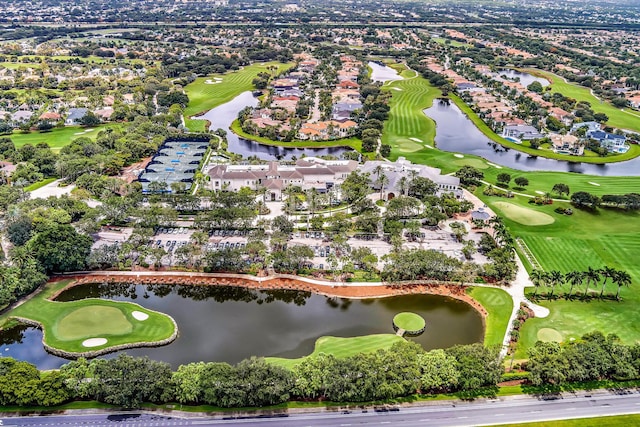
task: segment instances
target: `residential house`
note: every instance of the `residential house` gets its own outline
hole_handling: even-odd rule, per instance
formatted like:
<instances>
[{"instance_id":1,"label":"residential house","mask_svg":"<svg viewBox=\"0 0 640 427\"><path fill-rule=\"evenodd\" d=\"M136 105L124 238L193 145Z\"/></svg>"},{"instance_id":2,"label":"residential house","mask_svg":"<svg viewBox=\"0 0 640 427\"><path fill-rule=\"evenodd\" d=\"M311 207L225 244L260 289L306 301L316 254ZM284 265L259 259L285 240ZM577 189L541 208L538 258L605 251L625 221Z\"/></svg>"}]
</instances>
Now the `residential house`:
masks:
<instances>
[{"instance_id":1,"label":"residential house","mask_svg":"<svg viewBox=\"0 0 640 427\"><path fill-rule=\"evenodd\" d=\"M589 122L585 122L577 123L573 124L573 125L570 131L572 133L574 133L579 129L583 127L587 127L586 132L587 134L593 132L600 131L601 129L601 124L597 122L591 121Z\"/></svg>"},{"instance_id":2,"label":"residential house","mask_svg":"<svg viewBox=\"0 0 640 427\"><path fill-rule=\"evenodd\" d=\"M515 142L519 142L522 140L527 140L538 139L544 137L535 127L528 125L510 125L510 126L504 126L501 136L506 139L509 139Z\"/></svg>"},{"instance_id":3,"label":"residential house","mask_svg":"<svg viewBox=\"0 0 640 427\"><path fill-rule=\"evenodd\" d=\"M587 137L595 140L599 142L602 147L607 148L608 151L615 153L625 153L629 150L630 146L626 142L626 137L622 135L613 134L602 131L595 131L593 132L588 132Z\"/></svg>"},{"instance_id":4,"label":"residential house","mask_svg":"<svg viewBox=\"0 0 640 427\"><path fill-rule=\"evenodd\" d=\"M552 142L553 148L556 153L576 155L580 156L584 154L584 147L576 136L570 134L564 135L558 134L554 134L549 136Z\"/></svg>"},{"instance_id":5,"label":"residential house","mask_svg":"<svg viewBox=\"0 0 640 427\"><path fill-rule=\"evenodd\" d=\"M104 121L109 121L114 111L113 108L107 107L108 108L99 109L94 111L94 114L99 118Z\"/></svg>"},{"instance_id":6,"label":"residential house","mask_svg":"<svg viewBox=\"0 0 640 427\"><path fill-rule=\"evenodd\" d=\"M69 113L66 119L65 120L65 125L70 126L79 124L80 120L87 114L89 110L86 108L70 108Z\"/></svg>"},{"instance_id":7,"label":"residential house","mask_svg":"<svg viewBox=\"0 0 640 427\"><path fill-rule=\"evenodd\" d=\"M61 115L55 112L44 112L39 116L39 120L44 121L55 122L61 119Z\"/></svg>"},{"instance_id":8,"label":"residential house","mask_svg":"<svg viewBox=\"0 0 640 427\"><path fill-rule=\"evenodd\" d=\"M16 111L12 116L12 121L17 125L28 122L30 120L34 113L32 111L26 110L21 110L23 109Z\"/></svg>"}]
</instances>

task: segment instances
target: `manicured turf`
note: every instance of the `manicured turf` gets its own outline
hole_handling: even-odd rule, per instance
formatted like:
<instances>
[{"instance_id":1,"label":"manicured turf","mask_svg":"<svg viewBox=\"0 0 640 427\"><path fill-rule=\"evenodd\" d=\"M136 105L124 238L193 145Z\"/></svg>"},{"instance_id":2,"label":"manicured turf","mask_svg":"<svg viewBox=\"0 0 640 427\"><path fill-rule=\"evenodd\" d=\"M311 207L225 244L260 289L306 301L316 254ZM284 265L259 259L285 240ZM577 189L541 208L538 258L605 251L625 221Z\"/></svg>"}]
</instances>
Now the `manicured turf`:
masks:
<instances>
[{"instance_id":1,"label":"manicured turf","mask_svg":"<svg viewBox=\"0 0 640 427\"><path fill-rule=\"evenodd\" d=\"M56 336L61 340L66 341L70 341L107 335L122 335L131 333L133 328L132 324L123 311L116 307L92 305L78 308L70 312L58 320L53 328Z\"/></svg>"},{"instance_id":2,"label":"manicured turf","mask_svg":"<svg viewBox=\"0 0 640 427\"><path fill-rule=\"evenodd\" d=\"M192 131L200 132L205 131L205 120L191 120L190 117L207 111L224 103L228 102L241 93L250 90L254 88L252 81L260 72L272 72L266 67L273 66L277 67L276 74L289 68L294 64L288 63L284 64L276 62L270 62L268 63L258 63L247 66L237 71L224 74L217 74L196 79L194 82L186 86L185 90L189 98L189 104L185 110L184 114L186 126ZM213 81L217 78L222 78L221 83L215 84L210 84L204 83L208 80Z\"/></svg>"},{"instance_id":3,"label":"manicured turf","mask_svg":"<svg viewBox=\"0 0 640 427\"><path fill-rule=\"evenodd\" d=\"M167 315L146 309L134 303L97 299L88 299L70 302L54 302L47 299L56 292L65 287L70 281L64 281L47 285L43 291L9 312L0 316L0 326L4 325L14 317L30 319L43 325L46 343L50 346L67 352L78 353L90 350L98 350L117 345L150 342L157 342L170 337L175 329L172 319ZM89 348L81 345L85 338L107 338L107 344ZM136 320L132 315L133 310L148 314L149 318L143 321Z\"/></svg>"},{"instance_id":4,"label":"manicured turf","mask_svg":"<svg viewBox=\"0 0 640 427\"><path fill-rule=\"evenodd\" d=\"M422 331L425 327L426 322L421 316L415 313L409 312L403 312L394 316L393 322L396 327L403 329L408 333Z\"/></svg>"},{"instance_id":5,"label":"manicured turf","mask_svg":"<svg viewBox=\"0 0 640 427\"><path fill-rule=\"evenodd\" d=\"M60 128L55 128L51 131L42 133L37 131L33 131L26 134L17 131L8 136L14 143L18 147L28 144L36 145L41 142L47 143L52 150L57 151L68 144L73 140L80 137L87 137L95 140L100 130L111 127L120 126L117 124L111 124L89 128L94 130L86 132L87 129L81 127L75 126Z\"/></svg>"},{"instance_id":6,"label":"manicured turf","mask_svg":"<svg viewBox=\"0 0 640 427\"><path fill-rule=\"evenodd\" d=\"M484 344L487 346L502 345L505 334L513 308L513 304L512 299L508 293L501 289L482 287L473 287L467 290L468 294L482 304L489 314L485 320L485 335Z\"/></svg>"},{"instance_id":7,"label":"manicured turf","mask_svg":"<svg viewBox=\"0 0 640 427\"><path fill-rule=\"evenodd\" d=\"M311 355L296 359L276 358L274 357L266 358L269 362L290 368L300 363L306 358L315 356L322 353L340 358L352 356L362 353L367 353L383 349L389 349L394 343L404 341L404 338L398 336L393 334L376 334L371 335L348 338L335 337L327 336L319 338L316 342L314 351Z\"/></svg>"},{"instance_id":8,"label":"manicured turf","mask_svg":"<svg viewBox=\"0 0 640 427\"><path fill-rule=\"evenodd\" d=\"M439 90L430 86L428 81L421 77L415 77L415 72L406 70L401 75L406 79L391 82L383 87L392 93L390 104L389 118L384 127L382 142L392 146L392 151L395 156L418 152L424 149L422 144L411 139L415 137L432 145L435 134L435 127L434 122L424 115L423 110L430 107L434 99L442 94ZM400 91L392 89L403 89Z\"/></svg>"},{"instance_id":9,"label":"manicured turf","mask_svg":"<svg viewBox=\"0 0 640 427\"><path fill-rule=\"evenodd\" d=\"M461 42L455 40L438 37L432 37L432 40L439 44L445 44L449 45L453 47L473 47L470 44Z\"/></svg>"},{"instance_id":10,"label":"manicured turf","mask_svg":"<svg viewBox=\"0 0 640 427\"><path fill-rule=\"evenodd\" d=\"M523 225L531 226L535 226L552 224L555 220L553 217L545 213L506 202L496 202L492 205L499 210L502 215L510 219Z\"/></svg>"},{"instance_id":11,"label":"manicured turf","mask_svg":"<svg viewBox=\"0 0 640 427\"><path fill-rule=\"evenodd\" d=\"M541 422L514 424L501 424L502 427L626 427L640 424L640 414L632 415L609 416L594 418L583 418L564 420L545 421Z\"/></svg>"},{"instance_id":12,"label":"manicured turf","mask_svg":"<svg viewBox=\"0 0 640 427\"><path fill-rule=\"evenodd\" d=\"M56 178L47 178L40 181L34 183L24 188L25 191L33 191L38 189L56 180Z\"/></svg>"},{"instance_id":13,"label":"manicured turf","mask_svg":"<svg viewBox=\"0 0 640 427\"><path fill-rule=\"evenodd\" d=\"M610 299L616 293L617 287L609 282L605 291L609 299L591 299L584 301L580 297L584 294L585 284L573 288L573 295L580 296L570 301L560 298L550 301L544 299L537 302L552 311L547 318L536 318L527 320L521 329L517 358L526 358L526 349L538 341L538 331L544 328L554 329L566 340L579 337L596 329L606 334L615 333L626 343L631 344L640 340L640 311L636 310L640 302L640 265L637 261L637 251L640 246L640 213L606 209L600 209L594 213L574 208L574 214L570 216L558 214L553 211L556 206L570 207L568 203L556 202L552 205L542 206L529 205L526 198L516 197L509 202L555 217L554 224L528 227L505 217L504 221L514 236L522 238L545 271L557 270L563 273L576 270L583 271L589 267L600 268L607 266L627 271L632 277L632 287L621 289L622 302ZM569 292L570 285L556 286L554 294L561 297ZM492 208L503 198L480 196ZM539 294L546 294L551 291L543 287L537 290ZM591 294L598 296L600 289L592 287ZM531 298L536 290L528 288L527 292Z\"/></svg>"},{"instance_id":14,"label":"manicured turf","mask_svg":"<svg viewBox=\"0 0 640 427\"><path fill-rule=\"evenodd\" d=\"M581 101L585 101L590 103L592 109L596 112L600 112L606 114L609 118L606 124L618 128L629 129L640 133L640 122L635 114L627 114L624 110L616 108L607 102L602 101L592 95L589 89L573 83L568 83L561 77L549 72L535 69L524 69L523 71L538 76L543 77L551 81L551 91L560 93L568 97Z\"/></svg>"}]
</instances>

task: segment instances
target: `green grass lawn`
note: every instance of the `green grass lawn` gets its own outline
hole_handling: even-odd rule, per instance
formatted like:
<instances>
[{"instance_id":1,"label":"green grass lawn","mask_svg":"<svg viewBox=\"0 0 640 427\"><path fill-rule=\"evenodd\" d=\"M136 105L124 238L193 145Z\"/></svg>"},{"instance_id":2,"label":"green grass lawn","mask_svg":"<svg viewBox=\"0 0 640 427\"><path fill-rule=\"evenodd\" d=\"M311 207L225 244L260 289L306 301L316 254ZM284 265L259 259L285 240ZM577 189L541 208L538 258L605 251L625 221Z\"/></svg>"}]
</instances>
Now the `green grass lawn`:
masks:
<instances>
[{"instance_id":1,"label":"green grass lawn","mask_svg":"<svg viewBox=\"0 0 640 427\"><path fill-rule=\"evenodd\" d=\"M394 316L393 322L395 326L408 332L416 332L422 330L425 326L425 320L419 315L415 313L409 312L403 312Z\"/></svg>"},{"instance_id":2,"label":"green grass lawn","mask_svg":"<svg viewBox=\"0 0 640 427\"><path fill-rule=\"evenodd\" d=\"M16 317L29 319L43 326L45 343L54 348L73 353L80 353L93 350L99 350L122 344L157 342L171 337L175 330L174 321L165 314L146 309L134 303L97 299L90 299L68 302L56 302L48 300L54 293L68 285L70 281L64 281L47 285L43 291L14 309L0 317L0 327L9 324ZM83 341L89 338L107 338L107 344L94 347L83 347ZM137 320L132 314L135 310L150 316L145 320Z\"/></svg>"},{"instance_id":3,"label":"green grass lawn","mask_svg":"<svg viewBox=\"0 0 640 427\"><path fill-rule=\"evenodd\" d=\"M53 151L58 151L62 148L67 145L73 140L80 137L87 137L95 140L100 131L107 128L121 126L115 123L89 128L84 128L77 126L72 126L61 128L55 128L48 132L44 132L32 131L28 133L23 133L19 130L8 136L14 143L17 148L27 144L35 145L41 142L47 143Z\"/></svg>"},{"instance_id":4,"label":"green grass lawn","mask_svg":"<svg viewBox=\"0 0 640 427\"><path fill-rule=\"evenodd\" d=\"M38 189L56 180L56 178L47 178L40 181L34 183L24 188L25 191L33 191Z\"/></svg>"},{"instance_id":5,"label":"green grass lawn","mask_svg":"<svg viewBox=\"0 0 640 427\"><path fill-rule=\"evenodd\" d=\"M260 72L270 72L267 67L272 66L278 66L277 73L281 73L292 66L292 63L268 62L270 63L257 63L247 66L240 70L234 72L222 74L217 74L205 77L199 78L185 87L185 91L189 97L189 104L185 110L184 114L186 126L192 131L201 132L205 130L205 120L192 120L190 117L207 111L222 104L230 101L241 93L250 90L254 88L252 81ZM220 84L210 84L204 83L208 80L215 81L216 78L222 79Z\"/></svg>"},{"instance_id":6,"label":"green grass lawn","mask_svg":"<svg viewBox=\"0 0 640 427\"><path fill-rule=\"evenodd\" d=\"M600 112L606 114L609 118L606 124L618 128L627 129L640 132L640 122L635 114L629 114L622 109L618 109L612 105L593 96L588 88L572 83L567 82L563 78L552 73L536 69L525 69L521 71L545 78L551 82L551 91L560 93L567 97L575 99L578 101L585 101L590 103L592 109L596 112Z\"/></svg>"},{"instance_id":7,"label":"green grass lawn","mask_svg":"<svg viewBox=\"0 0 640 427\"><path fill-rule=\"evenodd\" d=\"M538 318L527 320L521 330L519 345L516 358L526 358L526 350L540 338L539 333L541 329L557 331L565 341L598 329L606 334L615 333L628 345L640 341L640 313L637 309L640 299L637 289L640 284L640 265L636 260L637 249L640 245L640 213L608 209L600 209L593 213L574 208L574 214L570 216L555 213L553 208L559 206L570 207L568 203L556 201L553 205L539 206L528 204L525 197L515 197L508 202L552 217L556 220L551 224L532 226L523 224L505 216L504 220L514 236L522 238L545 271L558 270L564 273L575 270L585 270L589 267L598 268L608 266L627 271L632 277L632 288L622 288L621 293L622 301L592 299L584 301L579 298L572 300L561 298L551 301L543 299L538 302L552 311L547 318ZM499 206L505 199L481 196L486 203L500 213ZM564 296L569 290L569 285L557 287L554 294ZM611 296L616 294L617 287L609 283L604 294ZM584 284L578 289L574 288L573 294L584 295ZM541 287L537 292L545 294L550 291ZM532 297L535 290L529 287L528 293Z\"/></svg>"},{"instance_id":8,"label":"green grass lawn","mask_svg":"<svg viewBox=\"0 0 640 427\"><path fill-rule=\"evenodd\" d=\"M439 44L445 45L445 44L449 45L453 47L472 47L472 45L467 43L460 42L455 40L439 37L432 37L432 40Z\"/></svg>"},{"instance_id":9,"label":"green grass lawn","mask_svg":"<svg viewBox=\"0 0 640 427\"><path fill-rule=\"evenodd\" d=\"M271 145L281 147L301 147L308 148L343 147L349 147L360 152L362 145L362 141L355 137L324 141L311 141L295 140L287 142L283 141L276 141L266 138L246 133L242 129L238 120L236 118L231 126L231 130L239 136L246 139L258 142L265 145Z\"/></svg>"},{"instance_id":10,"label":"green grass lawn","mask_svg":"<svg viewBox=\"0 0 640 427\"><path fill-rule=\"evenodd\" d=\"M383 87L392 94L390 105L389 119L385 124L381 142L392 146L392 157L406 154L419 152L425 149L425 144L433 145L435 134L435 123L423 113L424 109L429 108L436 97L441 96L441 92L437 89L432 87L427 80L421 77L415 77L415 72L406 70L400 74L406 79L391 82Z\"/></svg>"},{"instance_id":11,"label":"green grass lawn","mask_svg":"<svg viewBox=\"0 0 640 427\"><path fill-rule=\"evenodd\" d=\"M290 369L307 358L315 356L322 353L340 358L352 356L362 353L374 352L380 349L387 349L397 342L404 341L404 338L393 334L377 334L373 335L346 338L327 336L318 338L316 342L314 352L307 356L300 358L294 359L270 357L265 360Z\"/></svg>"},{"instance_id":12,"label":"green grass lawn","mask_svg":"<svg viewBox=\"0 0 640 427\"><path fill-rule=\"evenodd\" d=\"M502 345L505 334L513 308L513 304L512 299L506 291L500 289L483 287L473 287L467 290L468 294L482 304L489 313L485 320L485 335L484 344L487 346Z\"/></svg>"},{"instance_id":13,"label":"green grass lawn","mask_svg":"<svg viewBox=\"0 0 640 427\"><path fill-rule=\"evenodd\" d=\"M504 427L619 427L626 427L640 424L640 415L637 414L633 415L609 416L593 418L581 418L565 420L558 420L528 423L514 424L500 424Z\"/></svg>"}]
</instances>

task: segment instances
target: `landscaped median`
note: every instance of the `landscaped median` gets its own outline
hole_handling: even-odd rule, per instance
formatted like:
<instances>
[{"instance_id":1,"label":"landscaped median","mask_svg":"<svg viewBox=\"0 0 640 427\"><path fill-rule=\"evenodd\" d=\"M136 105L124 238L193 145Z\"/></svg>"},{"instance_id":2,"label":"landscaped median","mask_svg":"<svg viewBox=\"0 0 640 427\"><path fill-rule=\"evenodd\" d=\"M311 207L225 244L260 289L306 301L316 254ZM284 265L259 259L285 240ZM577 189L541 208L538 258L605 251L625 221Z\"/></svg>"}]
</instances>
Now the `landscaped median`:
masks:
<instances>
[{"instance_id":1,"label":"landscaped median","mask_svg":"<svg viewBox=\"0 0 640 427\"><path fill-rule=\"evenodd\" d=\"M135 303L96 299L90 299L68 302L56 302L49 299L71 282L64 281L49 285L45 292L41 292L1 317L0 322L13 320L36 326L43 330L43 344L50 353L67 358L92 357L123 349L164 345L173 341L177 336L178 330L176 322L169 316L143 307Z\"/></svg>"}]
</instances>

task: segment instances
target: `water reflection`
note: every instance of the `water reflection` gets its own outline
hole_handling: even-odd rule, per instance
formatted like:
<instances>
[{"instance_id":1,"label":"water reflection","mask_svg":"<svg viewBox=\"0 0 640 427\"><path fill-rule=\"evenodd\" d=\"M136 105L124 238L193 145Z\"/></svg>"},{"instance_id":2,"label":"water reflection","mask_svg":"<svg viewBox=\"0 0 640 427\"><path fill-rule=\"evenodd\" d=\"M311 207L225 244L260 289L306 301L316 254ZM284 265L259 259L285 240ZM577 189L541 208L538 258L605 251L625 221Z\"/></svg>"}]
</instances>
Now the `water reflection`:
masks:
<instances>
[{"instance_id":1,"label":"water reflection","mask_svg":"<svg viewBox=\"0 0 640 427\"><path fill-rule=\"evenodd\" d=\"M569 172L608 176L640 176L640 157L624 162L605 164L590 164L556 160L524 154L514 149L506 148L492 141L477 128L455 104L446 102L434 102L433 106L423 111L425 114L436 122L436 133L435 140L438 148L445 151L456 152L471 154L484 158L490 162L523 171L552 171Z\"/></svg>"},{"instance_id":2,"label":"water reflection","mask_svg":"<svg viewBox=\"0 0 640 427\"><path fill-rule=\"evenodd\" d=\"M480 342L484 336L481 316L466 303L445 297L428 295L409 295L380 299L357 300L342 298L330 298L312 293L286 290L255 290L237 287L219 286L120 285L102 284L76 286L60 295L58 301L69 301L81 298L100 297L123 301L133 301L134 297L146 308L170 314L176 321L180 331L178 339L173 343L163 347L128 350L127 353L137 356L147 355L153 359L167 361L174 366L195 361L223 361L234 363L253 355L264 356L285 355L289 357L300 357L311 353L316 339L322 336L351 337L373 334L393 333L392 322L394 316L401 311L414 311L426 319L427 333L412 339L427 349L448 347L457 344ZM33 327L2 333L8 355L34 363L39 367L48 369L60 366L65 360L46 353L41 343L42 333ZM116 353L104 357L117 357ZM146 293L147 299L139 298Z\"/></svg>"},{"instance_id":3,"label":"water reflection","mask_svg":"<svg viewBox=\"0 0 640 427\"><path fill-rule=\"evenodd\" d=\"M273 160L290 159L294 157L299 158L303 155L308 156L320 156L331 155L339 158L346 151L351 151L351 149L343 147L317 148L288 148L264 145L241 138L229 130L229 128L241 110L247 106L256 107L259 103L251 92L247 91L242 93L230 101L217 107L212 109L198 118L210 121L210 130L215 130L220 128L227 131L228 147L229 151L241 155L245 158L252 156L265 160Z\"/></svg>"}]
</instances>

